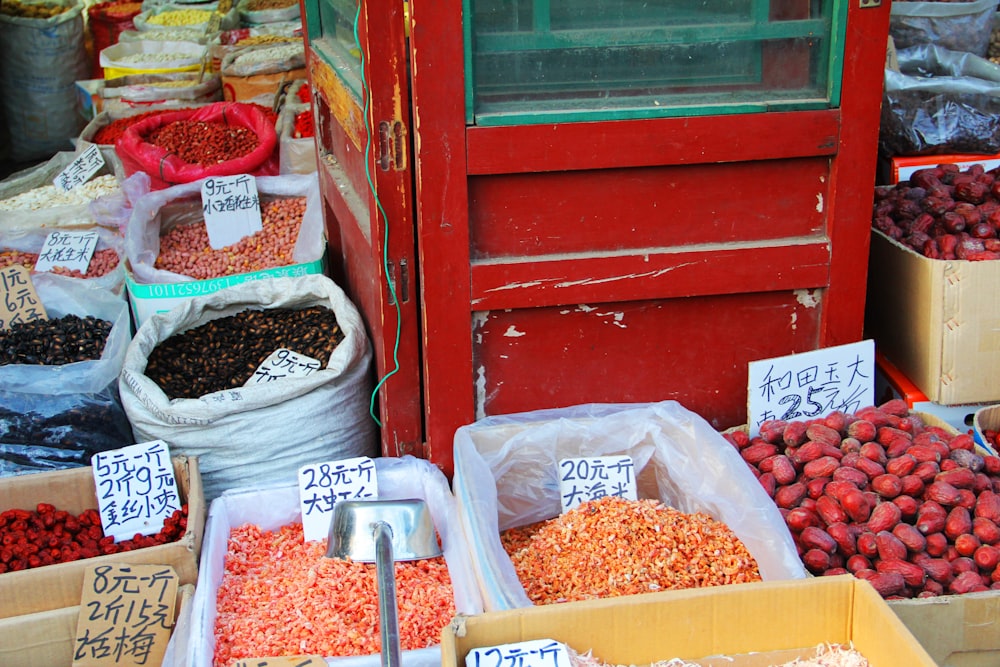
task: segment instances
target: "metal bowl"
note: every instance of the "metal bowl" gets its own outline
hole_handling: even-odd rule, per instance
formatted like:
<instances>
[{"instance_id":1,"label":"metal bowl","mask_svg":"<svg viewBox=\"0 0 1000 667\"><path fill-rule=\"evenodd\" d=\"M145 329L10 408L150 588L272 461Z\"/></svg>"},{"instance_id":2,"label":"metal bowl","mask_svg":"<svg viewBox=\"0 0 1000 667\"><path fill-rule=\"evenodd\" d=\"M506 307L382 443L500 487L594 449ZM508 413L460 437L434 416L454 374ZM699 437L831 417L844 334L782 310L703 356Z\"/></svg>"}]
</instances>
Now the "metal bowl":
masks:
<instances>
[{"instance_id":1,"label":"metal bowl","mask_svg":"<svg viewBox=\"0 0 1000 667\"><path fill-rule=\"evenodd\" d=\"M437 557L442 553L430 513L424 501L413 499L399 500L342 500L335 504L329 532L326 557L348 559L359 562L377 562L375 531L379 524L388 525L391 535L391 556L394 561L409 561Z\"/></svg>"}]
</instances>

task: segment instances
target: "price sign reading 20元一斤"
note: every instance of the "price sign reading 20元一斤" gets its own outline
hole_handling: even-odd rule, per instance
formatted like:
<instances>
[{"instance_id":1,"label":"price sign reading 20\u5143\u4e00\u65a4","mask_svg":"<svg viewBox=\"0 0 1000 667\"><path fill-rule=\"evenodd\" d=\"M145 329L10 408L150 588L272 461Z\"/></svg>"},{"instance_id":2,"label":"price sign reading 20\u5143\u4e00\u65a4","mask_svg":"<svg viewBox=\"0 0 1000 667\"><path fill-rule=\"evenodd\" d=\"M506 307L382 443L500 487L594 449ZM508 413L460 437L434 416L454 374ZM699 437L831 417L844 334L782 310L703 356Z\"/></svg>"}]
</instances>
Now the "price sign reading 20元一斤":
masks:
<instances>
[{"instance_id":1,"label":"price sign reading 20\u5143\u4e00\u65a4","mask_svg":"<svg viewBox=\"0 0 1000 667\"><path fill-rule=\"evenodd\" d=\"M607 496L615 496L630 500L637 500L637 490L633 462L630 456L624 455L572 458L561 459L558 464L559 468L560 494L562 511L567 511L584 502Z\"/></svg>"}]
</instances>

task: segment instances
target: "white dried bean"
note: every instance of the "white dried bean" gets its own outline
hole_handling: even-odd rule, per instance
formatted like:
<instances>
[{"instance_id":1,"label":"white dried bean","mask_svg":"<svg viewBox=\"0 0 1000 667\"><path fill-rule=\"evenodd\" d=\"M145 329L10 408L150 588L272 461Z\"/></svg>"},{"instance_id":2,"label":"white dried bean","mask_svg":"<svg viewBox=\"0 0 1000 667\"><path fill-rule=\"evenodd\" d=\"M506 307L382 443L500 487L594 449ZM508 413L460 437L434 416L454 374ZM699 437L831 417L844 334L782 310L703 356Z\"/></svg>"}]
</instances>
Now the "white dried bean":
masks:
<instances>
[{"instance_id":1,"label":"white dried bean","mask_svg":"<svg viewBox=\"0 0 1000 667\"><path fill-rule=\"evenodd\" d=\"M244 54L237 56L232 63L233 66L241 66L271 62L282 62L304 53L304 44L300 43L293 44L283 44L264 48L254 49Z\"/></svg>"},{"instance_id":2,"label":"white dried bean","mask_svg":"<svg viewBox=\"0 0 1000 667\"><path fill-rule=\"evenodd\" d=\"M53 185L40 186L0 201L0 210L36 210L58 206L87 204L97 198L117 191L119 187L115 175L103 175L93 179L68 191L59 190Z\"/></svg>"}]
</instances>

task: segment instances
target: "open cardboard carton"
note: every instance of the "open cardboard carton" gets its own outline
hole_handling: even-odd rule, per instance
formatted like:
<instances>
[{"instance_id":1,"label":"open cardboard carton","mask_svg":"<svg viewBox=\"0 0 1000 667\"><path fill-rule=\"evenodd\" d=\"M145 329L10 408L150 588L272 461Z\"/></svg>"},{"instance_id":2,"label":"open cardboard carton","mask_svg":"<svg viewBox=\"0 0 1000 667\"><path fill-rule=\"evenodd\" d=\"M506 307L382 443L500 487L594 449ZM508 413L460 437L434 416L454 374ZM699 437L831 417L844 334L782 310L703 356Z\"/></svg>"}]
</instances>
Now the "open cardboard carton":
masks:
<instances>
[{"instance_id":1,"label":"open cardboard carton","mask_svg":"<svg viewBox=\"0 0 1000 667\"><path fill-rule=\"evenodd\" d=\"M72 664L79 617L81 606L69 607L0 619L0 663L5 667L68 667ZM190 603L195 585L187 584L178 588L175 610L175 630L177 619Z\"/></svg>"},{"instance_id":2,"label":"open cardboard carton","mask_svg":"<svg viewBox=\"0 0 1000 667\"><path fill-rule=\"evenodd\" d=\"M830 644L849 645L865 656L872 667L935 667L935 662L869 583L847 575L743 584L662 592L514 609L456 618L442 633L442 667L464 667L466 656L472 649L541 638L560 641L579 653L591 651L594 658L608 664L639 666L679 658L705 666L762 667L814 656L819 645Z\"/></svg>"},{"instance_id":3,"label":"open cardboard carton","mask_svg":"<svg viewBox=\"0 0 1000 667\"><path fill-rule=\"evenodd\" d=\"M0 574L0 618L4 618L78 606L86 568L96 565L115 563L171 565L177 573L180 585L197 583L198 566L206 513L204 495L196 457L173 456L173 465L181 501L188 504L187 532L176 542L86 559ZM77 514L87 509L98 507L94 476L90 466L30 474L0 479L0 511L14 508L32 510L41 502L50 503L58 509Z\"/></svg>"}]
</instances>

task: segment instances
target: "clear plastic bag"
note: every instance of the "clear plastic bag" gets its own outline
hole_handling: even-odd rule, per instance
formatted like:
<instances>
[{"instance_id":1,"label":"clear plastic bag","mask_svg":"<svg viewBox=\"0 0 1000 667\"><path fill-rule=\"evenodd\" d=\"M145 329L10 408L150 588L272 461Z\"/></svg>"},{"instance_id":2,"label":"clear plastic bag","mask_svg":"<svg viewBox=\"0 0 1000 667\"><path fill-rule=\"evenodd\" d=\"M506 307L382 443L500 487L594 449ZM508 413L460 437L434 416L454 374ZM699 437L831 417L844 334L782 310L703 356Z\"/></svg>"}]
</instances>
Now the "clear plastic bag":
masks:
<instances>
[{"instance_id":1,"label":"clear plastic bag","mask_svg":"<svg viewBox=\"0 0 1000 667\"><path fill-rule=\"evenodd\" d=\"M489 417L458 429L455 436L453 489L458 502L460 518L472 551L485 609L491 611L532 606L499 539L500 531L555 517L561 512L558 461L567 457L629 455L633 460L640 498L655 498L685 513L704 512L728 525L752 553L765 580L805 578L806 574L787 527L775 504L762 488L738 453L707 421L673 401L648 404L592 404L503 416Z\"/></svg>"},{"instance_id":2,"label":"clear plastic bag","mask_svg":"<svg viewBox=\"0 0 1000 667\"><path fill-rule=\"evenodd\" d=\"M286 524L301 521L297 485L273 485L229 490L211 503L205 529L198 584L192 605L190 637L173 636L170 643L186 643L183 650L176 651L173 667L211 667L215 643L216 594L221 583L229 535L232 528L251 522L264 530L275 530ZM465 537L458 520L456 503L442 472L428 461L407 455L400 457L380 457L374 459L379 489L379 498L384 500L419 499L426 502L442 545L455 596L457 614L474 615L483 611ZM403 667L434 667L440 665L441 653L439 645L429 648L401 652ZM335 667L379 667L378 653L369 656L327 657L327 663Z\"/></svg>"},{"instance_id":3,"label":"clear plastic bag","mask_svg":"<svg viewBox=\"0 0 1000 667\"><path fill-rule=\"evenodd\" d=\"M971 2L892 2L890 17L890 34L897 48L903 49L915 46L929 44L953 50L969 52L979 56L987 56L994 14L997 10L999 0L975 0Z\"/></svg>"},{"instance_id":4,"label":"clear plastic bag","mask_svg":"<svg viewBox=\"0 0 1000 667\"><path fill-rule=\"evenodd\" d=\"M49 470L90 465L92 454L134 444L133 434L118 393L117 380L131 336L131 322L127 303L123 297L102 289L95 289L60 276L40 275L33 280L50 319L70 314L85 316L90 315L112 322L112 327L100 359L57 365L9 364L0 366L0 477Z\"/></svg>"},{"instance_id":5,"label":"clear plastic bag","mask_svg":"<svg viewBox=\"0 0 1000 667\"><path fill-rule=\"evenodd\" d=\"M880 152L886 156L957 153L992 154L1000 152L1000 66L971 53L955 51L932 45L923 45L898 51L899 72L886 69L880 133Z\"/></svg>"}]
</instances>

